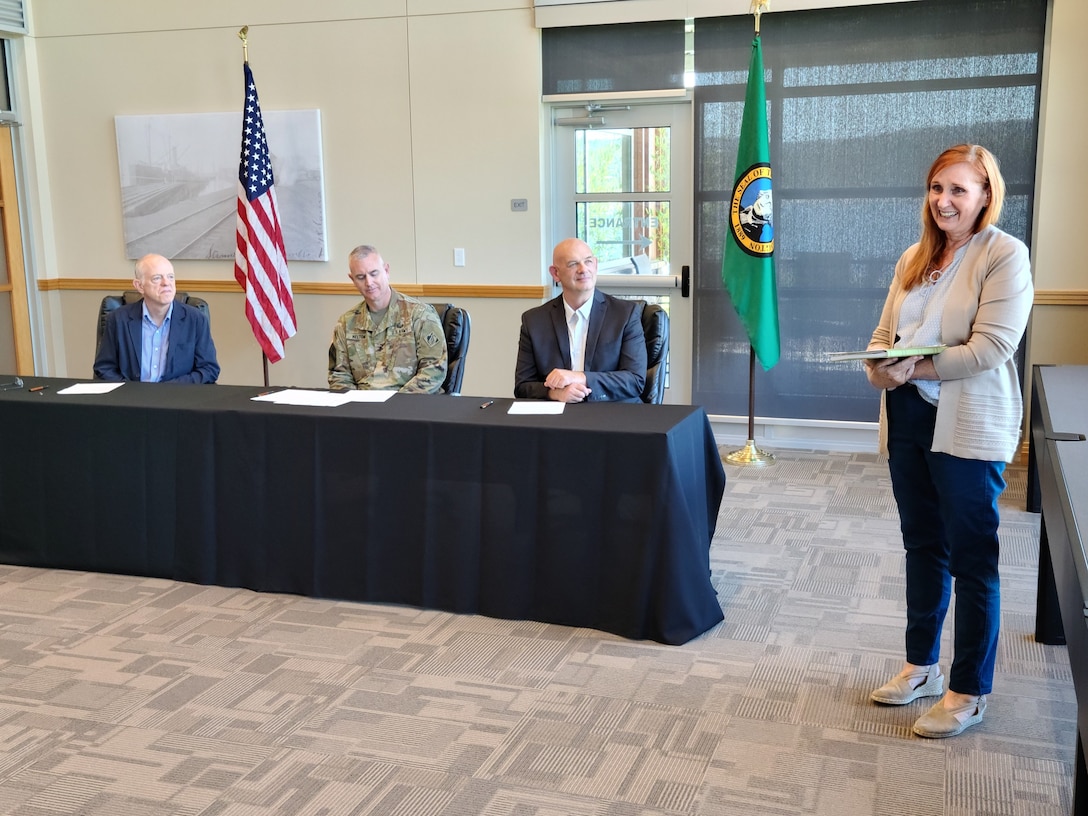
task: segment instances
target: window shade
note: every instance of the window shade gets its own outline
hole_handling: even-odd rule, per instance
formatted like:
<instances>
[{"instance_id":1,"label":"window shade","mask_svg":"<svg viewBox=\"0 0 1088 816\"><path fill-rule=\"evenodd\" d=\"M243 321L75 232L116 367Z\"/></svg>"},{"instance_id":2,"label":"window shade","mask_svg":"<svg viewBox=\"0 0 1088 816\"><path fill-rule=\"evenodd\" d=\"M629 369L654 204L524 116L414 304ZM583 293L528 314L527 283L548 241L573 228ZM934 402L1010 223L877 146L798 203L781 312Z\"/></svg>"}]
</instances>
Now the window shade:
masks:
<instances>
[{"instance_id":1,"label":"window shade","mask_svg":"<svg viewBox=\"0 0 1088 816\"><path fill-rule=\"evenodd\" d=\"M657 22L565 28L542 29L542 91L543 95L560 94L584 94L683 89L684 67L684 22L679 20Z\"/></svg>"}]
</instances>

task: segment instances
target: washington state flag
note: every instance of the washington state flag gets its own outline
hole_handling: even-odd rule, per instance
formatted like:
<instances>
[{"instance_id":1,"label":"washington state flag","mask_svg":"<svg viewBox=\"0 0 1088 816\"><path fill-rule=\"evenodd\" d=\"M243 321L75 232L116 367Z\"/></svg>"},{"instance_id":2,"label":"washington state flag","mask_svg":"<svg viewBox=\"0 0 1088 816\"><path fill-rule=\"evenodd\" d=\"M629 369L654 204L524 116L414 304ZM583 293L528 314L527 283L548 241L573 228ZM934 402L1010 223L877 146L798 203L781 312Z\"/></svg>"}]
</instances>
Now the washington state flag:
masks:
<instances>
[{"instance_id":1,"label":"washington state flag","mask_svg":"<svg viewBox=\"0 0 1088 816\"><path fill-rule=\"evenodd\" d=\"M745 330L756 356L765 370L772 368L780 358L780 343L774 258L774 239L772 181L766 113L766 97L760 39L758 35L754 39L746 92L736 167L729 209L728 227L723 249L722 279Z\"/></svg>"}]
</instances>

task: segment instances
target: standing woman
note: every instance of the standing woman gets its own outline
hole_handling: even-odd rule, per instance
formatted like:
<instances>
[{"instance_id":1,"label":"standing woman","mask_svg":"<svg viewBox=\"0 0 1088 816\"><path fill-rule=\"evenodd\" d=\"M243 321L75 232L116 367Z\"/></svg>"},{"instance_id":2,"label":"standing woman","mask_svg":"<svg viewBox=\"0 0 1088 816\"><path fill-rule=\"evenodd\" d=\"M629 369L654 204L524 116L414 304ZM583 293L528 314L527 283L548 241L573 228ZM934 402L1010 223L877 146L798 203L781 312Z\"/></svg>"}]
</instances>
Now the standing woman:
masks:
<instances>
[{"instance_id":1,"label":"standing woman","mask_svg":"<svg viewBox=\"0 0 1088 816\"><path fill-rule=\"evenodd\" d=\"M1014 356L1026 326L1033 298L1028 250L1022 242L996 228L1006 191L995 157L982 146L962 144L940 153L928 172L920 241L901 255L870 349L948 345L939 355L865 361L869 383L881 390L880 445L887 456L906 555L906 662L901 672L871 694L872 701L901 706L921 697L944 696L912 726L917 735L934 738L952 736L981 721L992 686L1000 618L998 499L1005 486L1003 471L1019 446L1023 408ZM955 582L954 653L946 689L939 663L941 632Z\"/></svg>"}]
</instances>

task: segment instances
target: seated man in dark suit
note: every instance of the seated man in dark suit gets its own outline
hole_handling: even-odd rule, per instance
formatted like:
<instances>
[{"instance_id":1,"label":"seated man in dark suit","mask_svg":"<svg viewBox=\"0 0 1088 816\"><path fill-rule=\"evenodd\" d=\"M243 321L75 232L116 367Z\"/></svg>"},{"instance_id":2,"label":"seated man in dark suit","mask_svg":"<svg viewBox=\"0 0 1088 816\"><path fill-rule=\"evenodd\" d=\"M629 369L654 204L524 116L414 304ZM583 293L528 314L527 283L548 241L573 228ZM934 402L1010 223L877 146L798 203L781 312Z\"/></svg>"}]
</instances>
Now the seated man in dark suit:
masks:
<instances>
[{"instance_id":1,"label":"seated man in dark suit","mask_svg":"<svg viewBox=\"0 0 1088 816\"><path fill-rule=\"evenodd\" d=\"M637 303L618 299L595 290L597 261L588 245L580 240L571 238L560 242L553 251L553 263L549 270L553 278L562 288L561 294L549 302L525 312L522 316L515 380L515 397L546 399L571 403L586 401L613 401L640 402L646 374L646 346Z\"/></svg>"},{"instance_id":2,"label":"seated man in dark suit","mask_svg":"<svg viewBox=\"0 0 1088 816\"><path fill-rule=\"evenodd\" d=\"M143 295L142 300L124 306L109 313L94 364L95 380L118 381L215 383L220 371L207 317L197 309L174 300L176 291L174 270L169 260L160 255L150 254L137 261L133 285Z\"/></svg>"}]
</instances>

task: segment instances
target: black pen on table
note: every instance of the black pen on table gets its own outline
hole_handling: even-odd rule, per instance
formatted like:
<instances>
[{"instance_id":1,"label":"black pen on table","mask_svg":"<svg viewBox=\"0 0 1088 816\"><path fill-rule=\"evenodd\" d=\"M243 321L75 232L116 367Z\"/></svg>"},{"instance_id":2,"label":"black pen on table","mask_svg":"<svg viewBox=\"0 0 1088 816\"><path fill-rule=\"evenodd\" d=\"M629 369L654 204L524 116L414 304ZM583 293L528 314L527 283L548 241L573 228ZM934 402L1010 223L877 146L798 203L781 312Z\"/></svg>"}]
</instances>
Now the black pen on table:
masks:
<instances>
[{"instance_id":1,"label":"black pen on table","mask_svg":"<svg viewBox=\"0 0 1088 816\"><path fill-rule=\"evenodd\" d=\"M494 400L488 400L484 402L479 406L481 409L485 409L494 404Z\"/></svg>"}]
</instances>

